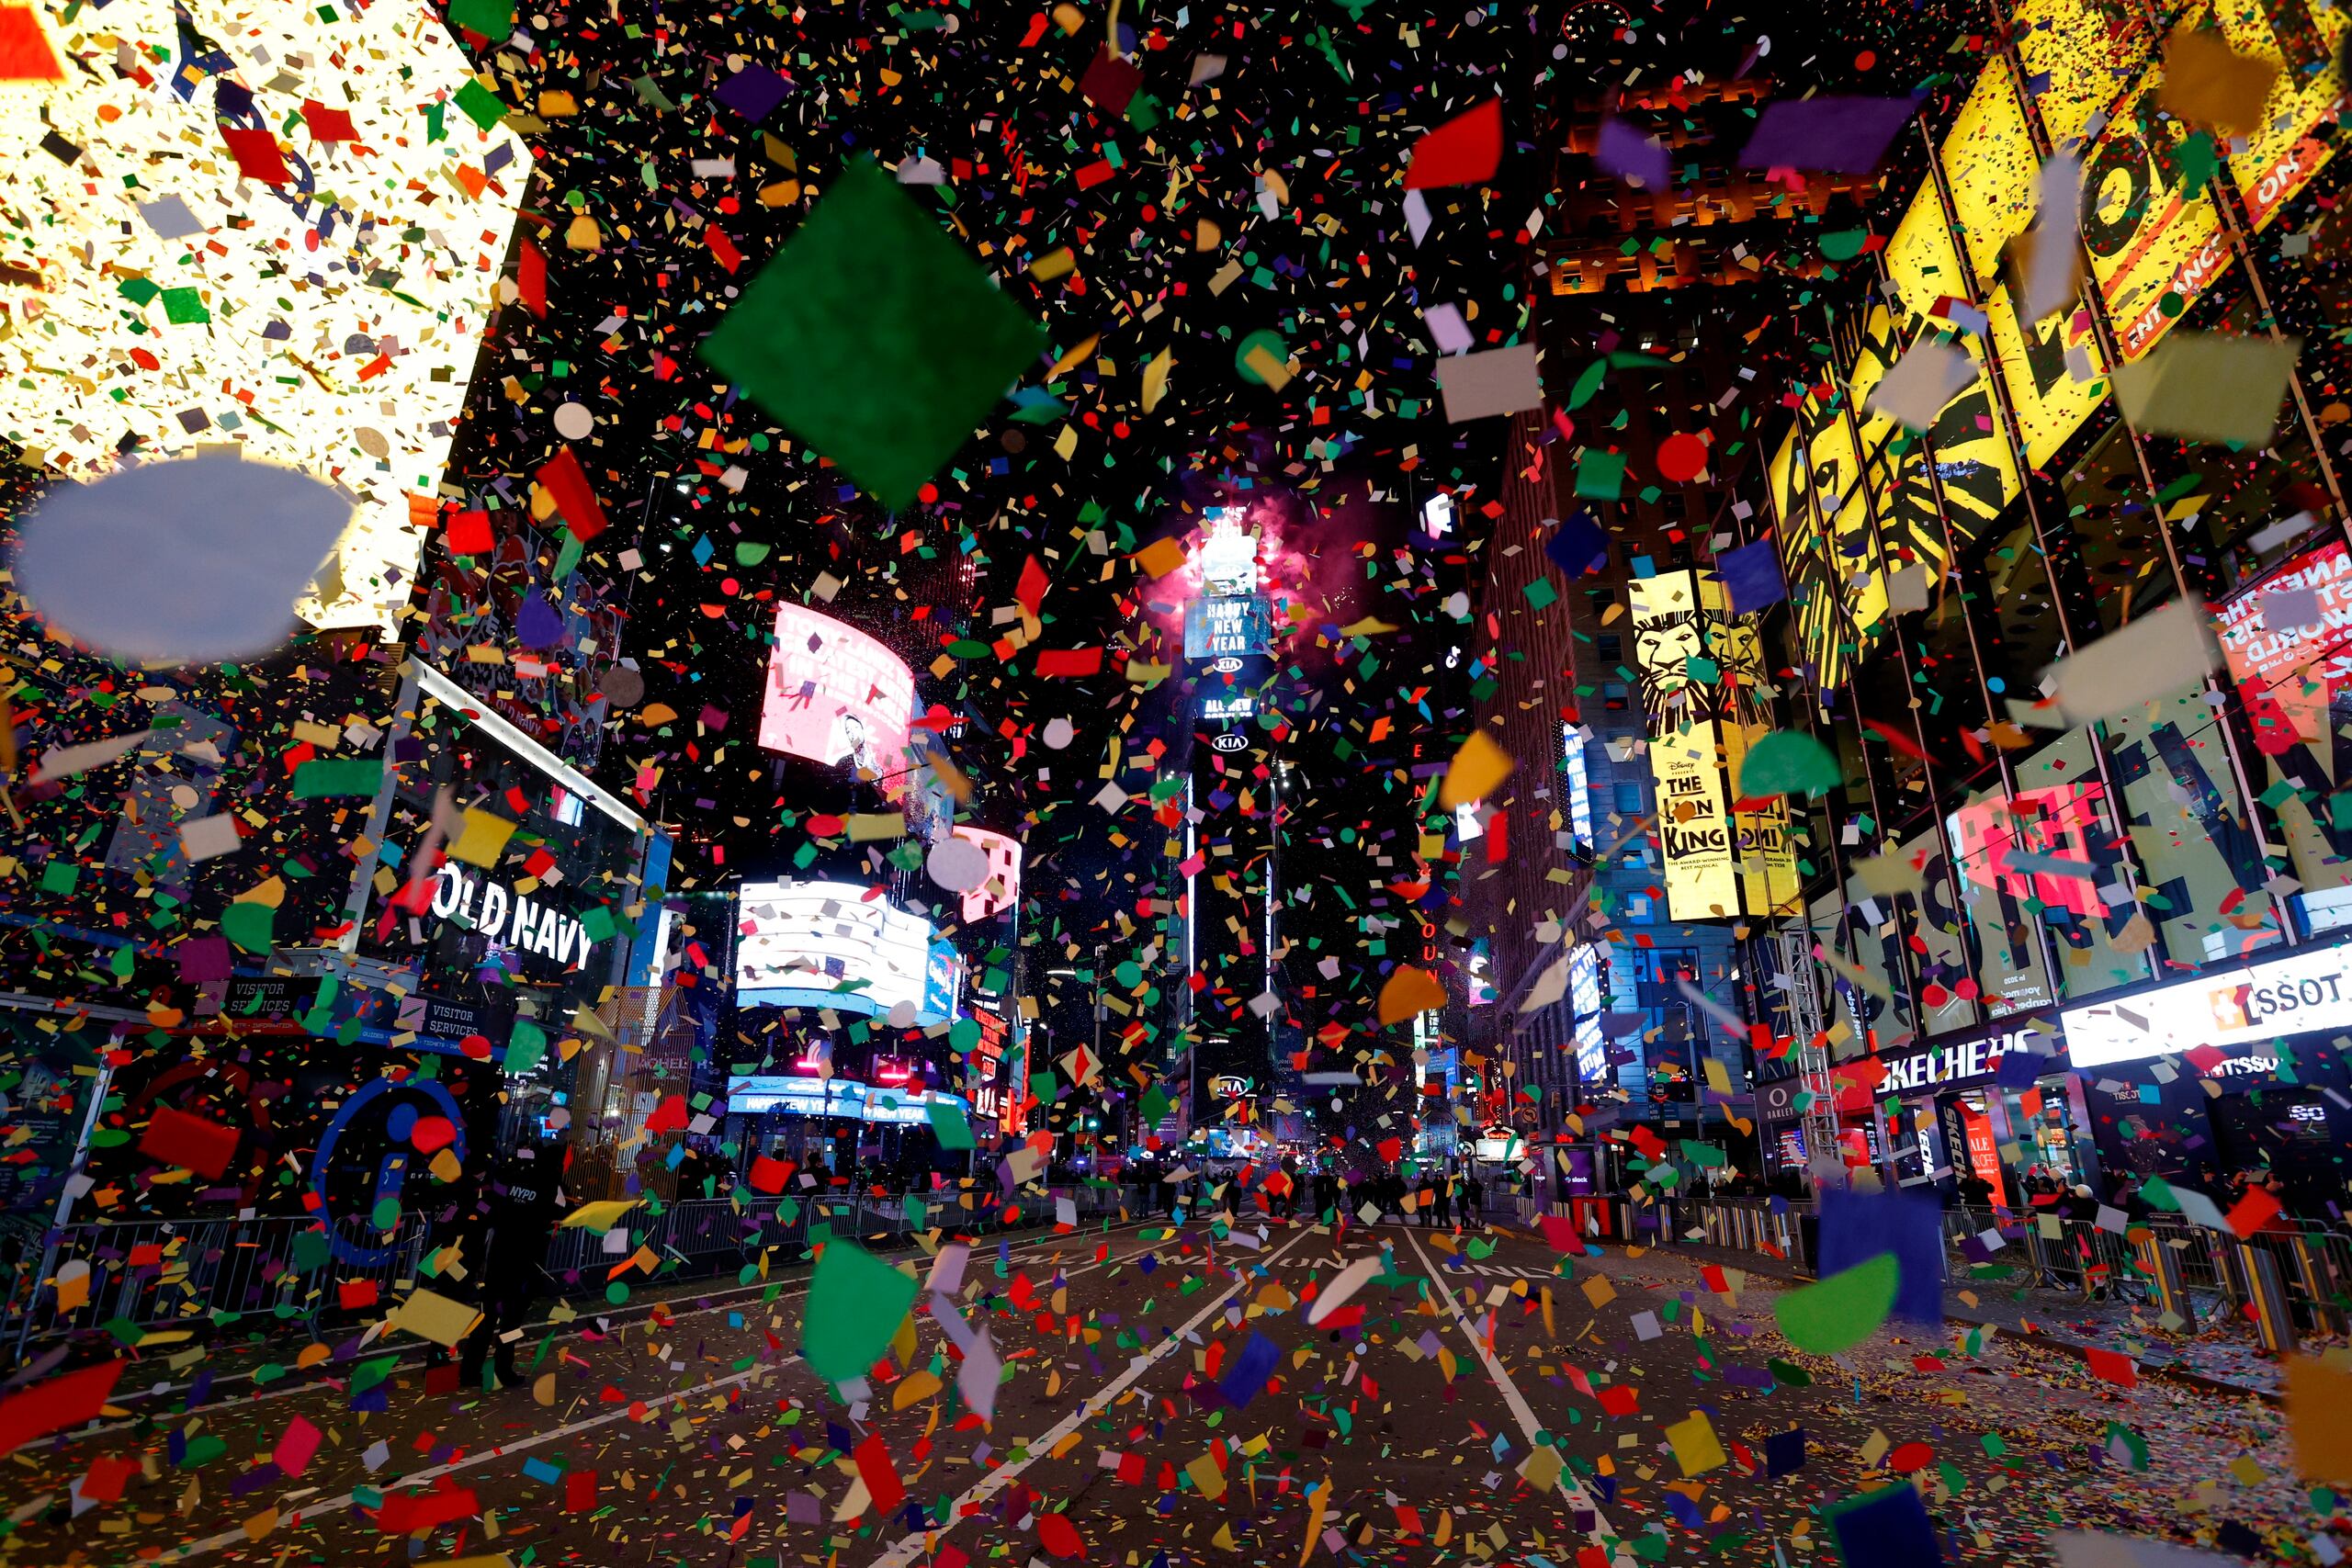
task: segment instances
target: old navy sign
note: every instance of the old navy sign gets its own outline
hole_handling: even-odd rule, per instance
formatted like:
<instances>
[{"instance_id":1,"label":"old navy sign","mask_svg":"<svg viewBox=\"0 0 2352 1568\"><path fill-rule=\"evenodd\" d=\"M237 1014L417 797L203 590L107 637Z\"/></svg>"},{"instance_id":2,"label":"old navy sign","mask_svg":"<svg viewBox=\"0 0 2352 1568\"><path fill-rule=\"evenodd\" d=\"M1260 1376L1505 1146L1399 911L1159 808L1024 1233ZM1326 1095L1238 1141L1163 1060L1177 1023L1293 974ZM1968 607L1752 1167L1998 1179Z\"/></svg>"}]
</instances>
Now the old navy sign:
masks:
<instances>
[{"instance_id":1,"label":"old navy sign","mask_svg":"<svg viewBox=\"0 0 2352 1568\"><path fill-rule=\"evenodd\" d=\"M475 876L449 863L440 868L432 909L436 919L459 921L491 941L567 965L584 960L594 942L582 922L485 878Z\"/></svg>"}]
</instances>

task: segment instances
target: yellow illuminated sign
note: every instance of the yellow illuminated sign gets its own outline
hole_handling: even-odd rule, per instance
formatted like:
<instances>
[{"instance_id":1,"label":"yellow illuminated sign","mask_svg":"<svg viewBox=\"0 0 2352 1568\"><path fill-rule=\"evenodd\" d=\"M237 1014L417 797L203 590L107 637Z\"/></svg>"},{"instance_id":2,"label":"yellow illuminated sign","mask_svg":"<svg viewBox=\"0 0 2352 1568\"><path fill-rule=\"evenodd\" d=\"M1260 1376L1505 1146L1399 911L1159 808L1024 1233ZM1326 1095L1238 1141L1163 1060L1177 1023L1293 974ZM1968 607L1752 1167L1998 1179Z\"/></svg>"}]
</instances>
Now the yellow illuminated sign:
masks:
<instances>
[{"instance_id":1,"label":"yellow illuminated sign","mask_svg":"<svg viewBox=\"0 0 2352 1568\"><path fill-rule=\"evenodd\" d=\"M1648 745L1670 919L1684 920L1779 912L1794 905L1798 887L1785 799L1758 802L1752 810L1736 811L1730 785L1748 744L1770 728L1764 705L1763 654L1753 618L1733 616L1720 583L1711 575L1681 570L1628 584L1635 671L1648 728Z\"/></svg>"},{"instance_id":2,"label":"yellow illuminated sign","mask_svg":"<svg viewBox=\"0 0 2352 1568\"><path fill-rule=\"evenodd\" d=\"M2085 152L2081 232L2124 360L2137 360L2152 349L2183 310L2227 268L2231 256L2211 197L2188 192L2195 153L2187 125L2160 112L2154 102L2163 80L2157 37L2132 14L2076 0L2027 0L2017 11L2018 57L2028 73L2047 84L2035 98L2052 143L2064 147L2087 133L2099 116L2106 119ZM2030 193L2034 165L2029 150L2021 172Z\"/></svg>"},{"instance_id":3,"label":"yellow illuminated sign","mask_svg":"<svg viewBox=\"0 0 2352 1568\"><path fill-rule=\"evenodd\" d=\"M277 0L116 1L43 12L66 79L6 87L6 162L0 174L0 431L38 463L85 481L111 471L126 448L153 458L229 442L337 485L355 499L355 519L315 597L297 607L314 626L391 627L409 593L421 544L407 497L435 491L531 169L529 151L503 121L483 131L455 98L473 80L465 59L430 7L381 1L322 6ZM477 87L467 101L494 110L495 101Z\"/></svg>"},{"instance_id":4,"label":"yellow illuminated sign","mask_svg":"<svg viewBox=\"0 0 2352 1568\"><path fill-rule=\"evenodd\" d=\"M2153 64L2119 105L2086 160L2081 230L2123 360L2133 361L2149 352L2191 302L2211 286L2233 258L2211 198L2201 192L2193 197L2187 193L2188 174L2178 165L2186 128L2155 107L2162 70Z\"/></svg>"},{"instance_id":5,"label":"yellow illuminated sign","mask_svg":"<svg viewBox=\"0 0 2352 1568\"><path fill-rule=\"evenodd\" d=\"M1957 310L1942 301L1962 297L1959 282L1963 261L1930 186L1917 197L1886 251L1888 274L1909 316L1894 325L1894 339L1885 351L1891 357L1926 333L1944 333L1979 363L1979 373L1947 403L1927 434L1935 452L1946 517L1959 545L1979 537L2006 506L2020 493L2021 484L1984 367L1984 346L1974 333L1962 329ZM1930 558L1942 561L1933 495L1921 450L1906 450L1897 510L1904 512L1906 541Z\"/></svg>"},{"instance_id":6,"label":"yellow illuminated sign","mask_svg":"<svg viewBox=\"0 0 2352 1568\"><path fill-rule=\"evenodd\" d=\"M1916 199L1890 240L1884 257L1895 303L1869 305L1862 313L1845 387L1833 403L1807 398L1793 429L1768 465L1769 490L1778 520L1781 551L1803 646L1817 683L1841 682L1852 661L1879 633L1889 611L1888 574L1918 566L1939 577L1954 547L1976 538L2020 490L2017 468L2000 427L1980 343L1958 327L1948 302L1965 297L1962 261L1931 187ZM1980 373L1945 405L1928 433L1938 457L1936 472L1928 469L1925 443L1890 418L1864 409L1872 389L1913 342L1929 333L1955 342L1979 362Z\"/></svg>"},{"instance_id":7,"label":"yellow illuminated sign","mask_svg":"<svg viewBox=\"0 0 2352 1568\"><path fill-rule=\"evenodd\" d=\"M2036 86L2035 106L2052 144L2063 146L2082 136L2095 116L2108 110L2121 87L2132 81L2154 49L2154 38L2132 6L2096 4L2088 0L2021 0L2012 14L2019 62ZM2001 69L1990 65L1987 75Z\"/></svg>"},{"instance_id":8,"label":"yellow illuminated sign","mask_svg":"<svg viewBox=\"0 0 2352 1568\"><path fill-rule=\"evenodd\" d=\"M2035 215L2037 164L2020 101L2008 71L1996 66L1982 71L1938 150L1959 228L1980 287L1995 279L2004 248L2030 224ZM1931 186L1922 189L1941 227L1940 207ZM1961 294L1956 280L1947 280L1942 293Z\"/></svg>"},{"instance_id":9,"label":"yellow illuminated sign","mask_svg":"<svg viewBox=\"0 0 2352 1568\"><path fill-rule=\"evenodd\" d=\"M1987 300L1993 351L2016 416L2028 463L2037 468L2047 462L2105 398L2108 388L2106 361L2085 310L2074 309L2055 312L2029 332L2021 326L2008 287L1997 288Z\"/></svg>"},{"instance_id":10,"label":"yellow illuminated sign","mask_svg":"<svg viewBox=\"0 0 2352 1568\"><path fill-rule=\"evenodd\" d=\"M2215 0L2213 17L2234 51L2277 62L2283 67L2244 152L2229 161L2252 229L2258 233L2275 220L2283 204L2306 184L2332 154L2333 143L2309 134L2324 118L2345 107L2348 100L2332 63L2340 37L2352 22L2342 6L2312 5L2301 0Z\"/></svg>"},{"instance_id":11,"label":"yellow illuminated sign","mask_svg":"<svg viewBox=\"0 0 2352 1568\"><path fill-rule=\"evenodd\" d=\"M1923 333L1938 332L1999 373L2030 465L2049 463L2108 395L2109 368L2082 307L2026 324L1999 271L2004 248L2033 220L2040 169L2015 80L1997 63L1981 73L1938 149L1957 220L1949 222L1933 184L1920 187L1883 252L1894 300L1865 308L1845 389L1831 403L1809 397L1767 468L1781 555L1808 661L1821 684L1838 683L1885 618L1885 586L1874 567L1946 561L1945 525L1958 545L1981 536L2021 488L1986 373L1948 402L1928 433L1937 469L1929 475L1916 438L1860 410L1872 386ZM2279 60L2284 69L2244 151L2212 150L2155 107L2163 75L2156 35L2132 12L2080 0L2021 0L2015 17L2018 52L2046 132L2055 145L2078 149L2085 168L2080 231L2123 358L2143 357L2233 259L2211 197L2188 194L2200 158L2221 157L2258 230L2315 174L2332 149L2309 132L2348 100L2327 61L2350 21L2343 11L2294 0L2220 0L2188 14L2188 25L2212 20L2237 51ZM1984 300L1983 335L1946 302L1973 298ZM1865 487L1879 524L1874 543L1860 499ZM1855 409L1860 442L1846 430L1845 409Z\"/></svg>"},{"instance_id":12,"label":"yellow illuminated sign","mask_svg":"<svg viewBox=\"0 0 2352 1568\"><path fill-rule=\"evenodd\" d=\"M1735 850L1738 858L1743 908L1750 915L1780 915L1798 912L1801 908L1801 882L1785 796L1776 796L1762 800L1734 803ZM1724 777L1736 781L1749 749L1770 730L1769 726L1726 723L1721 727Z\"/></svg>"}]
</instances>

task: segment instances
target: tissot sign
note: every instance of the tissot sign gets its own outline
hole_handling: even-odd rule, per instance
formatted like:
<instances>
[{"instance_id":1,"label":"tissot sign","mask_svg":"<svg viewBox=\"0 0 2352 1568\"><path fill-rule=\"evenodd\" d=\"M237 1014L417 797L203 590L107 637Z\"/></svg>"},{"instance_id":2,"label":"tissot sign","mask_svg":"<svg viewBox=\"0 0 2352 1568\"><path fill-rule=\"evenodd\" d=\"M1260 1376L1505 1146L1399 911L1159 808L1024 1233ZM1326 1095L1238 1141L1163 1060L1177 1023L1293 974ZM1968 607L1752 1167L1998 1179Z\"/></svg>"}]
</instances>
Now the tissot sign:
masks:
<instances>
[{"instance_id":1,"label":"tissot sign","mask_svg":"<svg viewBox=\"0 0 2352 1568\"><path fill-rule=\"evenodd\" d=\"M2224 1046L2264 1042L2300 1032L2352 1027L2352 943L2223 969L2118 1000L2067 1010L2063 1019L2076 1068L2151 1058L2205 1046Z\"/></svg>"},{"instance_id":2,"label":"tissot sign","mask_svg":"<svg viewBox=\"0 0 2352 1568\"><path fill-rule=\"evenodd\" d=\"M519 951L537 954L565 966L585 959L594 942L581 921L499 884L446 863L440 870L431 911L441 920L457 920L488 939Z\"/></svg>"}]
</instances>

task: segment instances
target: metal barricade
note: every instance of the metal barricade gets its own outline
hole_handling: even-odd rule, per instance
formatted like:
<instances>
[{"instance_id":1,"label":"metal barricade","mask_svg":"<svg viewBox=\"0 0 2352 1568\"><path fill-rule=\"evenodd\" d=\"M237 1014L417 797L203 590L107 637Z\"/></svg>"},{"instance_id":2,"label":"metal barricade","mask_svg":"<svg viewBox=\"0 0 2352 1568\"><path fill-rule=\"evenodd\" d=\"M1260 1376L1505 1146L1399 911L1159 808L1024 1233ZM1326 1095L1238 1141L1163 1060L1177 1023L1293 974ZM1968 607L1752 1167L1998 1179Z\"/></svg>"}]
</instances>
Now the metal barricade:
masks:
<instances>
[{"instance_id":1,"label":"metal barricade","mask_svg":"<svg viewBox=\"0 0 2352 1568\"><path fill-rule=\"evenodd\" d=\"M2344 1237L2326 1232L2300 1229L2283 1235L2262 1237L2279 1257L2288 1275L2296 1309L2307 1325L2320 1332L2341 1335L2352 1328L2352 1297L2347 1297L2347 1286L2352 1286L2352 1267L2348 1267Z\"/></svg>"},{"instance_id":2,"label":"metal barricade","mask_svg":"<svg viewBox=\"0 0 2352 1568\"><path fill-rule=\"evenodd\" d=\"M2195 1332L2199 1313L2187 1283L2177 1249L2169 1245L2169 1239L2152 1227L2143 1224L2132 1227L2129 1234L2138 1276L2152 1293L2153 1303L2159 1308L2159 1325L2171 1332Z\"/></svg>"},{"instance_id":3,"label":"metal barricade","mask_svg":"<svg viewBox=\"0 0 2352 1568\"><path fill-rule=\"evenodd\" d=\"M2222 1252L2233 1295L2245 1307L2262 1348L2275 1354L2291 1354L2299 1344L2293 1314L2278 1261L2267 1247L2253 1240L2234 1240Z\"/></svg>"}]
</instances>

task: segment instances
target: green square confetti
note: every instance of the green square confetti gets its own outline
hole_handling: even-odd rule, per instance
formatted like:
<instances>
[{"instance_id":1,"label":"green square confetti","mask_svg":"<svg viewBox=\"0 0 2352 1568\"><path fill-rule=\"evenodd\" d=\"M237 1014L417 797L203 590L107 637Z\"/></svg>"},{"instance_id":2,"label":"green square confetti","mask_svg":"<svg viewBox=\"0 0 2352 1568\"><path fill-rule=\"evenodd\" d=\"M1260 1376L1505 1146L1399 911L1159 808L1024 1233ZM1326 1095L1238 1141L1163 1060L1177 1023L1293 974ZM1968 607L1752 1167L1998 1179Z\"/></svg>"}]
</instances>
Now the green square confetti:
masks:
<instances>
[{"instance_id":1,"label":"green square confetti","mask_svg":"<svg viewBox=\"0 0 2352 1568\"><path fill-rule=\"evenodd\" d=\"M248 952L266 953L271 948L276 908L253 900L230 904L221 912L220 922L222 931L235 945Z\"/></svg>"},{"instance_id":2,"label":"green square confetti","mask_svg":"<svg viewBox=\"0 0 2352 1568\"><path fill-rule=\"evenodd\" d=\"M460 28L496 42L506 40L514 31L515 0L451 0L447 12L447 19L452 28Z\"/></svg>"},{"instance_id":3,"label":"green square confetti","mask_svg":"<svg viewBox=\"0 0 2352 1568\"><path fill-rule=\"evenodd\" d=\"M476 80L469 80L454 96L458 107L482 130L487 130L500 123L507 112L507 106L492 92Z\"/></svg>"},{"instance_id":4,"label":"green square confetti","mask_svg":"<svg viewBox=\"0 0 2352 1568\"><path fill-rule=\"evenodd\" d=\"M1576 493L1579 498L1614 501L1621 497L1627 461L1625 455L1588 449L1579 458L1576 481Z\"/></svg>"},{"instance_id":5,"label":"green square confetti","mask_svg":"<svg viewBox=\"0 0 2352 1568\"><path fill-rule=\"evenodd\" d=\"M165 309L166 320L175 324L197 324L209 322L212 318L197 288L191 286L164 288L161 296Z\"/></svg>"},{"instance_id":6,"label":"green square confetti","mask_svg":"<svg viewBox=\"0 0 2352 1568\"><path fill-rule=\"evenodd\" d=\"M833 1241L826 1245L815 1269L808 1293L803 1332L803 1351L811 1367L829 1382L839 1382L860 1377L886 1349L917 1295L918 1281L848 1241Z\"/></svg>"},{"instance_id":7,"label":"green square confetti","mask_svg":"<svg viewBox=\"0 0 2352 1568\"><path fill-rule=\"evenodd\" d=\"M44 866L40 885L42 892L55 894L71 894L78 884L79 867L69 862L52 859Z\"/></svg>"},{"instance_id":8,"label":"green square confetti","mask_svg":"<svg viewBox=\"0 0 2352 1568\"><path fill-rule=\"evenodd\" d=\"M703 358L890 509L907 507L1044 347L1046 335L893 179L863 159L850 165L700 348Z\"/></svg>"},{"instance_id":9,"label":"green square confetti","mask_svg":"<svg viewBox=\"0 0 2352 1568\"><path fill-rule=\"evenodd\" d=\"M531 1021L517 1019L506 1047L503 1067L509 1075L527 1074L544 1059L548 1042L544 1032Z\"/></svg>"},{"instance_id":10,"label":"green square confetti","mask_svg":"<svg viewBox=\"0 0 2352 1568\"><path fill-rule=\"evenodd\" d=\"M352 759L313 759L300 764L294 776L295 797L304 799L340 796L374 796L382 781L382 763L379 758Z\"/></svg>"},{"instance_id":11,"label":"green square confetti","mask_svg":"<svg viewBox=\"0 0 2352 1568\"><path fill-rule=\"evenodd\" d=\"M1524 585L1523 593L1530 605L1537 609L1546 608L1555 602L1558 596L1549 579L1538 578Z\"/></svg>"},{"instance_id":12,"label":"green square confetti","mask_svg":"<svg viewBox=\"0 0 2352 1568\"><path fill-rule=\"evenodd\" d=\"M940 1147L944 1149L967 1149L977 1146L974 1135L963 1112L956 1105L934 1098L927 1103L927 1113Z\"/></svg>"}]
</instances>

